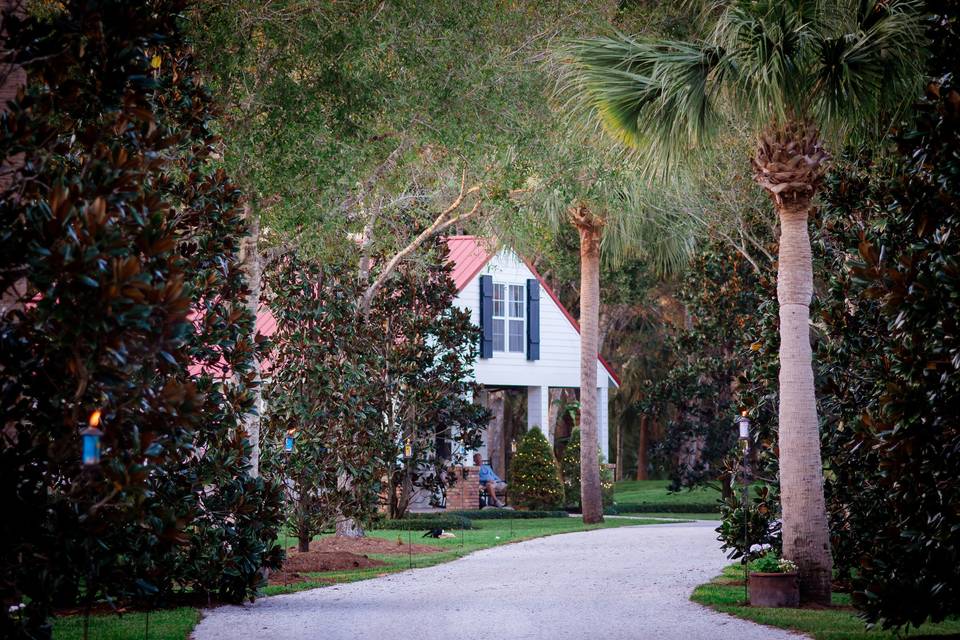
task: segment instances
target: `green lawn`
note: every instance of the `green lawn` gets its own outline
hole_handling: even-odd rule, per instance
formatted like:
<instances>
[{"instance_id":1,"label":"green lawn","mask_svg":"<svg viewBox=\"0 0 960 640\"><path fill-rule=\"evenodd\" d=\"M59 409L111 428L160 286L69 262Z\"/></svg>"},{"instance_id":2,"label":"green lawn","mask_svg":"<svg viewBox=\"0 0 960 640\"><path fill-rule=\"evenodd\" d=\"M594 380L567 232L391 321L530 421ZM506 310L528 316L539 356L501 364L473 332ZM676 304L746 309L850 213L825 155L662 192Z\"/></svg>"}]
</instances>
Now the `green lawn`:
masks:
<instances>
[{"instance_id":1,"label":"green lawn","mask_svg":"<svg viewBox=\"0 0 960 640\"><path fill-rule=\"evenodd\" d=\"M819 610L782 608L754 608L743 606L744 597L742 565L735 564L727 567L721 575L712 582L698 587L691 596L691 600L719 611L767 625L794 630L811 635L818 640L895 640L902 637L893 632L865 629L864 624L856 615L855 611L849 608ZM936 637L956 637L960 632L960 619L937 624L924 625L918 629L911 629L910 636ZM849 607L850 601L848 594L833 594L833 605L840 607Z\"/></svg>"},{"instance_id":2,"label":"green lawn","mask_svg":"<svg viewBox=\"0 0 960 640\"><path fill-rule=\"evenodd\" d=\"M678 492L669 492L668 487L670 483L668 480L648 480L646 481L621 481L616 483L614 497L616 504L673 505L705 505L714 504L720 497L720 492L715 489L703 487L691 490L682 490Z\"/></svg>"},{"instance_id":3,"label":"green lawn","mask_svg":"<svg viewBox=\"0 0 960 640\"><path fill-rule=\"evenodd\" d=\"M563 518L492 520L474 520L474 529L465 531L462 539L460 530L455 532L456 539L424 539L421 532L390 530L370 531L368 535L394 540L400 537L402 541L441 547L443 551L437 553L413 555L412 559L405 555L370 554L372 558L383 560L388 565L374 568L318 574L306 574L317 581L290 585L265 587L262 591L263 596L286 593L338 583L357 581L414 568L431 566L452 560L477 550L548 535L613 527L664 524L660 521L640 519L609 519L599 525L584 526L580 518ZM90 617L89 636L90 640L121 640L144 637L146 613L139 612L122 615L99 615ZM185 640L199 619L199 611L191 608L152 611L149 615L149 640ZM54 625L54 640L79 640L83 638L83 616L72 616L56 619Z\"/></svg>"},{"instance_id":4,"label":"green lawn","mask_svg":"<svg viewBox=\"0 0 960 640\"><path fill-rule=\"evenodd\" d=\"M115 615L92 615L89 620L88 639L93 640L128 640L132 638L149 638L149 640L184 640L199 621L199 610L189 607L175 609L128 613L121 616ZM71 616L55 620L53 637L57 640L83 640L83 616Z\"/></svg>"}]
</instances>

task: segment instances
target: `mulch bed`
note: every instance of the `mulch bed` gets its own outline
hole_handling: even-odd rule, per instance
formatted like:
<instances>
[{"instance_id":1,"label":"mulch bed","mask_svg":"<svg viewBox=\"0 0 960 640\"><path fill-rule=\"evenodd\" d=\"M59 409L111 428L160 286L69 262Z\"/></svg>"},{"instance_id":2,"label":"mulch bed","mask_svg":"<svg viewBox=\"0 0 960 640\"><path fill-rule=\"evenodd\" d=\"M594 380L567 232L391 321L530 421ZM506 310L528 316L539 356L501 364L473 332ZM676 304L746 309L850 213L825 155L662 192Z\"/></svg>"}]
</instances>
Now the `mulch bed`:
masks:
<instances>
[{"instance_id":1,"label":"mulch bed","mask_svg":"<svg viewBox=\"0 0 960 640\"><path fill-rule=\"evenodd\" d=\"M403 540L396 541L373 537L356 538L328 537L310 542L310 551L305 553L298 552L295 547L287 548L287 557L281 570L270 572L269 585L287 585L305 582L333 582L322 577L304 575L308 573L322 573L385 566L385 562L367 557L368 553L387 554L407 554L411 552L416 554L433 553L443 551L439 547L417 544L409 545Z\"/></svg>"},{"instance_id":2,"label":"mulch bed","mask_svg":"<svg viewBox=\"0 0 960 640\"><path fill-rule=\"evenodd\" d=\"M444 550L439 547L415 543L411 545L407 544L406 536L393 540L370 536L361 538L354 538L331 536L310 542L310 552L344 552L356 554L407 554L411 552L417 554L436 553ZM287 550L289 555L291 550Z\"/></svg>"},{"instance_id":3,"label":"mulch bed","mask_svg":"<svg viewBox=\"0 0 960 640\"><path fill-rule=\"evenodd\" d=\"M286 585L309 581L323 581L323 579L302 575L306 573L321 573L383 566L387 563L362 555L341 551L312 551L305 553L288 550L287 557L280 571L271 572L269 576L269 585Z\"/></svg>"}]
</instances>

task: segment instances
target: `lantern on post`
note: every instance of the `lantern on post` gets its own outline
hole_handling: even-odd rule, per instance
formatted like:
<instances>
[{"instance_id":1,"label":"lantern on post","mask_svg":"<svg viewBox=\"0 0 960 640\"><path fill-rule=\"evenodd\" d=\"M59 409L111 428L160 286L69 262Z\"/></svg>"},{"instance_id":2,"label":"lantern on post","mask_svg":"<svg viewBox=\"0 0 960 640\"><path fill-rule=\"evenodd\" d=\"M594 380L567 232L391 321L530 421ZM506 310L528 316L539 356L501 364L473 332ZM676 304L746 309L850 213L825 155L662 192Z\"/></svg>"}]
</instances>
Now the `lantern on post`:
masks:
<instances>
[{"instance_id":1,"label":"lantern on post","mask_svg":"<svg viewBox=\"0 0 960 640\"><path fill-rule=\"evenodd\" d=\"M297 430L294 428L290 428L286 433L284 440L284 453L287 455L292 454L294 448L296 433Z\"/></svg>"},{"instance_id":2,"label":"lantern on post","mask_svg":"<svg viewBox=\"0 0 960 640\"><path fill-rule=\"evenodd\" d=\"M82 464L85 466L94 466L100 464L101 448L100 439L103 433L99 428L101 417L101 410L98 409L92 412L88 420L88 426L81 431L82 443Z\"/></svg>"},{"instance_id":3,"label":"lantern on post","mask_svg":"<svg viewBox=\"0 0 960 640\"><path fill-rule=\"evenodd\" d=\"M739 441L744 450L749 449L750 432L749 434L750 426L750 421L747 415L747 411L745 410L741 412L741 416L737 420L739 431Z\"/></svg>"},{"instance_id":4,"label":"lantern on post","mask_svg":"<svg viewBox=\"0 0 960 640\"><path fill-rule=\"evenodd\" d=\"M408 436L404 442L403 452L403 456L406 460L412 458L413 453L413 449L411 440Z\"/></svg>"},{"instance_id":5,"label":"lantern on post","mask_svg":"<svg viewBox=\"0 0 960 640\"><path fill-rule=\"evenodd\" d=\"M747 411L743 410L737 420L739 433L738 438L741 446L742 456L741 470L743 483L742 492L742 513L744 525L744 549L743 554L745 603L749 600L748 589L748 564L750 550L749 537L749 515L748 504L749 482L749 460L748 455L750 443L750 421L747 415Z\"/></svg>"}]
</instances>

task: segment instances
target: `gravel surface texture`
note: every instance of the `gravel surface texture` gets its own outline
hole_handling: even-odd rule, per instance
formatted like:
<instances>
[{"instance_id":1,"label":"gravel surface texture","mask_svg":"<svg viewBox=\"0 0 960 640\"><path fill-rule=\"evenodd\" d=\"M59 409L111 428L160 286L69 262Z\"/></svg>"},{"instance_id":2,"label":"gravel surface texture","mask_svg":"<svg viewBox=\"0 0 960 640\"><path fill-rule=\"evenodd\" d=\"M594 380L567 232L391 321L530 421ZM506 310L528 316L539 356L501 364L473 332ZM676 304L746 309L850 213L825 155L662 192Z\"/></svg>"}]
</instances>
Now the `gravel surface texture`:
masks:
<instances>
[{"instance_id":1,"label":"gravel surface texture","mask_svg":"<svg viewBox=\"0 0 960 640\"><path fill-rule=\"evenodd\" d=\"M353 583L259 599L253 604L209 609L192 636L197 640L243 640L248 639L309 640L373 639L378 640L564 640L568 639L733 640L796 640L802 636L746 622L702 607L688 600L693 588L717 575L727 562L715 538L715 522L637 526L557 535L480 551L450 563Z\"/></svg>"}]
</instances>

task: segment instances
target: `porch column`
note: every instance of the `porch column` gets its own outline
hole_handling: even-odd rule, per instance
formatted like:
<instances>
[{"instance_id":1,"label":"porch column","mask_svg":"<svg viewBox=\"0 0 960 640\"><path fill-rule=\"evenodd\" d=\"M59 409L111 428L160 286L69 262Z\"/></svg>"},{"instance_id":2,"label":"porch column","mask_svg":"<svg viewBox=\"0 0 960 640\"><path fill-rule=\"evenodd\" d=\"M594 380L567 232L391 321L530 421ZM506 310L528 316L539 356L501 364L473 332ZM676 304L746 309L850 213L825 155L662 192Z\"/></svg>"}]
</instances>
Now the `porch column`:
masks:
<instances>
[{"instance_id":1,"label":"porch column","mask_svg":"<svg viewBox=\"0 0 960 640\"><path fill-rule=\"evenodd\" d=\"M609 462L610 458L609 451L609 433L608 410L608 387L598 387L598 419L599 435L598 439L601 453L605 461Z\"/></svg>"},{"instance_id":2,"label":"porch column","mask_svg":"<svg viewBox=\"0 0 960 640\"><path fill-rule=\"evenodd\" d=\"M527 388L527 427L529 429L535 426L539 427L552 446L553 443L553 435L550 430L549 425L549 387L543 386L531 386Z\"/></svg>"}]
</instances>

